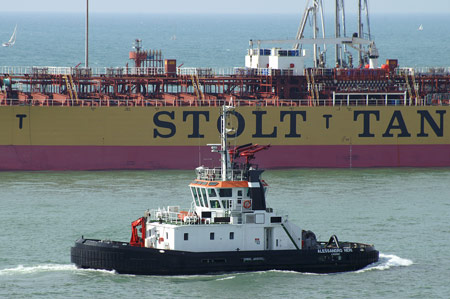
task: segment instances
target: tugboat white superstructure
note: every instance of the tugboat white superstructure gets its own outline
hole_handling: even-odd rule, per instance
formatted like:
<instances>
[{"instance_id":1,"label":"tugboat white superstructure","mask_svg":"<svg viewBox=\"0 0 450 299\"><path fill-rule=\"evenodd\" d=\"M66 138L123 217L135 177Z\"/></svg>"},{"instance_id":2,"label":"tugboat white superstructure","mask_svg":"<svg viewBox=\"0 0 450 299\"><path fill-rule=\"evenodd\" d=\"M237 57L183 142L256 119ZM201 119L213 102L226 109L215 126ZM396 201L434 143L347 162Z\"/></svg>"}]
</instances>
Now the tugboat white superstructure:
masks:
<instances>
[{"instance_id":1,"label":"tugboat white superstructure","mask_svg":"<svg viewBox=\"0 0 450 299\"><path fill-rule=\"evenodd\" d=\"M119 273L161 275L182 274L197 274L217 272L269 270L273 269L320 273L348 271L360 269L378 260L378 253L373 246L359 243L339 242L336 236L332 236L328 242L318 242L313 232L304 230L288 221L287 215L280 215L267 206L265 197L268 185L260 178L263 171L250 163L256 153L270 146L249 145L228 149L227 136L232 131L226 128L227 114L232 113L233 107L224 106L222 115L221 145L211 145L213 152L221 153L221 168L206 168L202 166L196 169L196 179L189 185L192 197L191 209L182 210L177 206L170 206L166 208L146 211L145 216L132 223L132 236L130 242L105 241L80 238L71 249L71 260L77 267L114 270ZM243 156L246 163L240 164L235 161Z\"/></svg>"}]
</instances>

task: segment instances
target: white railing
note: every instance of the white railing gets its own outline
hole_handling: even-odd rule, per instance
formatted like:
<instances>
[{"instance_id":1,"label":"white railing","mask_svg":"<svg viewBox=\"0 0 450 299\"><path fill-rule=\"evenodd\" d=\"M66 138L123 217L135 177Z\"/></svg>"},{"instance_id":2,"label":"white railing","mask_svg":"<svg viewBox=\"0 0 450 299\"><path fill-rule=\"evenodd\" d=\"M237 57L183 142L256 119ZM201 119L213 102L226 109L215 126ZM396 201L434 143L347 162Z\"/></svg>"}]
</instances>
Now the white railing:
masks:
<instances>
[{"instance_id":1,"label":"white railing","mask_svg":"<svg viewBox=\"0 0 450 299\"><path fill-rule=\"evenodd\" d=\"M392 106L405 106L411 103L411 99L407 99L407 91L401 93L337 93L333 92L333 106Z\"/></svg>"},{"instance_id":2,"label":"white railing","mask_svg":"<svg viewBox=\"0 0 450 299\"><path fill-rule=\"evenodd\" d=\"M294 99L272 100L256 100L252 99L248 100L233 100L233 104L238 107L243 106L271 107L275 106L279 107L338 106L428 106L432 105L437 106L450 106L450 96L447 98L442 97L437 99L432 98L421 99L417 100L406 98L374 98L367 98L367 96L354 97L350 93L351 97L330 99L310 100L312 99ZM144 100L126 99L29 99L5 99L0 97L0 106L81 106L94 107L127 106L156 107L154 106L167 107L185 106L218 107L231 104L229 100L197 100L199 99L188 100L142 99ZM403 93L398 95L404 95Z\"/></svg>"},{"instance_id":3,"label":"white railing","mask_svg":"<svg viewBox=\"0 0 450 299\"><path fill-rule=\"evenodd\" d=\"M211 219L205 219L202 221L194 211L192 207L188 210L180 211L178 206L170 206L166 208L162 208L147 210L145 214L147 218L147 222L151 222L158 221L162 223L168 223L178 225L183 225L206 224L211 224Z\"/></svg>"},{"instance_id":4,"label":"white railing","mask_svg":"<svg viewBox=\"0 0 450 299\"><path fill-rule=\"evenodd\" d=\"M450 67L403 67L398 69L397 73L401 75L407 74L408 75L437 75L450 75Z\"/></svg>"},{"instance_id":5,"label":"white railing","mask_svg":"<svg viewBox=\"0 0 450 299\"><path fill-rule=\"evenodd\" d=\"M197 176L197 180L215 181L220 180L221 180L221 168L212 168L198 167L196 170ZM227 176L232 178L233 181L242 181L247 180L247 172L241 169L229 169L231 170L227 170Z\"/></svg>"},{"instance_id":6,"label":"white railing","mask_svg":"<svg viewBox=\"0 0 450 299\"><path fill-rule=\"evenodd\" d=\"M0 74L13 76L34 75L67 75L90 76L100 76L149 75L161 75L166 73L165 68L161 67L95 67L91 68L77 67L36 66L4 66L0 68ZM177 68L177 75L195 75L200 77L221 76L250 76L248 75L261 76L288 75L304 75L304 70L299 71L290 69L280 69L260 68L256 69L243 67L217 68L207 68L185 67L183 68ZM323 70L319 70L315 72L323 72Z\"/></svg>"},{"instance_id":7,"label":"white railing","mask_svg":"<svg viewBox=\"0 0 450 299\"><path fill-rule=\"evenodd\" d=\"M100 67L93 68L73 67L36 66L28 67L20 66L4 66L0 68L0 74L7 74L12 76L35 75L67 75L90 76L112 76L135 75L158 75L165 74L165 69L162 67Z\"/></svg>"},{"instance_id":8,"label":"white railing","mask_svg":"<svg viewBox=\"0 0 450 299\"><path fill-rule=\"evenodd\" d=\"M77 67L38 66L2 66L0 69L0 74L13 76L32 75L72 75L99 76L146 75L158 75L165 74L165 67L95 67L91 68ZM188 67L177 68L177 74L180 75L212 76L233 76L237 75L248 76L252 75L263 76L286 75L303 76L307 70L259 68L236 67L222 68ZM397 73L401 75L407 74L410 75L417 75L421 74L426 75L436 74L441 75L450 75L450 67L404 67L398 68ZM315 75L329 75L333 73L334 69L307 69Z\"/></svg>"},{"instance_id":9,"label":"white railing","mask_svg":"<svg viewBox=\"0 0 450 299\"><path fill-rule=\"evenodd\" d=\"M168 223L181 224L182 224L186 215L190 215L194 216L193 212L180 213L179 207L169 207L165 208L161 208L157 209L149 210L145 213L150 221L160 221Z\"/></svg>"},{"instance_id":10,"label":"white railing","mask_svg":"<svg viewBox=\"0 0 450 299\"><path fill-rule=\"evenodd\" d=\"M234 70L234 75L249 76L273 76L277 75L290 76L300 76L304 75L304 71L303 69L299 70L295 69L283 69L261 68L255 68L239 67L235 67Z\"/></svg>"}]
</instances>

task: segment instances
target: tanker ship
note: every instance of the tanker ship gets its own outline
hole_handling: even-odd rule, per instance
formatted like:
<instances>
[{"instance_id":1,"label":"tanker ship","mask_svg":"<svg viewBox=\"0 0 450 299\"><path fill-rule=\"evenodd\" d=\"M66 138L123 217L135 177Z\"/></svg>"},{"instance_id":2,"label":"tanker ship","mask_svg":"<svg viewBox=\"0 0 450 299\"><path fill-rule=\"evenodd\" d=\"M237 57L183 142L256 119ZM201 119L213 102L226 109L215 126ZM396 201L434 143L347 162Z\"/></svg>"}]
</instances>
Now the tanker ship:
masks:
<instances>
[{"instance_id":1,"label":"tanker ship","mask_svg":"<svg viewBox=\"0 0 450 299\"><path fill-rule=\"evenodd\" d=\"M271 151L261 153L259 161L262 168L322 167L331 168L375 167L450 167L450 69L440 68L417 69L401 67L396 59L388 59L385 64L378 65L379 53L370 31L367 0L359 0L358 32L346 34L344 0L336 0L335 32L332 39L325 34L321 0L309 0L295 38L291 40L250 40L244 66L233 68L226 72L210 68L188 68L177 65L176 59L166 59L160 50L144 50L140 40L136 40L134 50L128 55L135 65L113 68L67 67L3 67L0 74L0 170L108 170L131 169L192 169L199 165L211 166L218 162L206 145L215 141L220 133L220 106L231 105L236 107L227 125L235 130L228 135L231 147L250 143L271 145ZM312 24L312 38L304 38L310 29L308 24Z\"/></svg>"}]
</instances>

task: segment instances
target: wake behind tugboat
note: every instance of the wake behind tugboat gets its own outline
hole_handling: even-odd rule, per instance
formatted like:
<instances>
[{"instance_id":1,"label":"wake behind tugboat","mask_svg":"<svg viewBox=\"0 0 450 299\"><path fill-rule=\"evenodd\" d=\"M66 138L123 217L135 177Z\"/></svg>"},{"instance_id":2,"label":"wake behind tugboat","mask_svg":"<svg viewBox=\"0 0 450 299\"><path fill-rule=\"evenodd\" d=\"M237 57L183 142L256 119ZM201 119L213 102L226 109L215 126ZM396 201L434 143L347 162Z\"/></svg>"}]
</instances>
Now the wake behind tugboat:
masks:
<instances>
[{"instance_id":1,"label":"wake behind tugboat","mask_svg":"<svg viewBox=\"0 0 450 299\"><path fill-rule=\"evenodd\" d=\"M77 267L110 270L126 274L163 275L200 274L219 272L236 272L274 270L285 270L316 273L328 273L359 270L379 260L379 252L371 245L349 242L342 242L334 235L326 242L318 242L313 232L302 229L289 221L287 215L278 214L266 204L267 183L261 179L262 170L257 169L256 165L250 164L256 153L270 147L250 144L230 149L226 138L233 131L226 127L228 117L235 107L224 106L221 119L221 144L210 145L213 151L221 154L221 167L217 168L198 167L196 171L197 177L190 185L192 200L190 209L182 210L177 206L170 206L166 208L146 211L145 216L132 223L132 234L130 242L109 241L80 238L71 249L71 260ZM245 163L241 164L235 161L245 157Z\"/></svg>"}]
</instances>

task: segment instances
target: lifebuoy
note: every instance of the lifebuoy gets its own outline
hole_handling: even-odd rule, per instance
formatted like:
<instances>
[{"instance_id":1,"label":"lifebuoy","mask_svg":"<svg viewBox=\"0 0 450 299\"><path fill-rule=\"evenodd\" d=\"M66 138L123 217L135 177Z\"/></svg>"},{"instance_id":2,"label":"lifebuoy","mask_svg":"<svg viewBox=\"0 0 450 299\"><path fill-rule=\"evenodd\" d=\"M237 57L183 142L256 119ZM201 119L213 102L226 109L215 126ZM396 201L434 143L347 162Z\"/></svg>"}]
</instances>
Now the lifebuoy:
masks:
<instances>
[{"instance_id":1,"label":"lifebuoy","mask_svg":"<svg viewBox=\"0 0 450 299\"><path fill-rule=\"evenodd\" d=\"M243 206L245 209L249 209L251 206L251 201L250 200L246 200L243 202Z\"/></svg>"}]
</instances>

